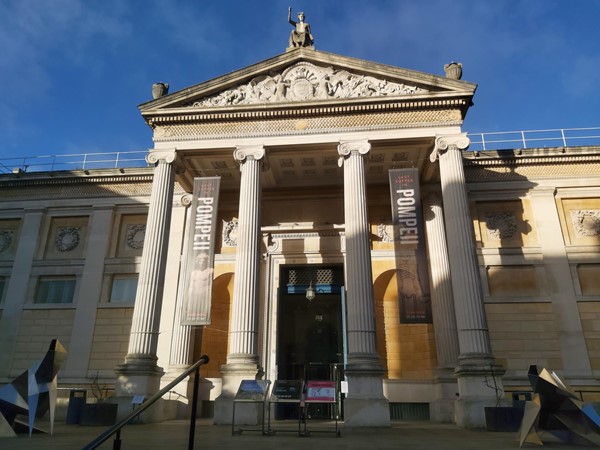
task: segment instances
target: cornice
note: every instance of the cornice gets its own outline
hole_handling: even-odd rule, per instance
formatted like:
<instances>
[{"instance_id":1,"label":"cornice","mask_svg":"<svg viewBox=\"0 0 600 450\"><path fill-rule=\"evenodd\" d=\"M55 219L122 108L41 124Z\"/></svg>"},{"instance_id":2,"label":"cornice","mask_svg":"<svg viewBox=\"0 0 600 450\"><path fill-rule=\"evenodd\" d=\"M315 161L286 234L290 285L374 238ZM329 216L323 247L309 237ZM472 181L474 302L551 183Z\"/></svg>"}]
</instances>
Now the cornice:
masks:
<instances>
[{"instance_id":1,"label":"cornice","mask_svg":"<svg viewBox=\"0 0 600 450\"><path fill-rule=\"evenodd\" d=\"M183 108L155 111L145 114L148 123L152 128L158 125L205 122L224 122L261 120L306 117L317 117L364 114L376 112L410 111L444 109L459 109L464 113L470 104L470 98L466 96L444 93L444 98L431 98L431 93L421 96L411 95L411 98L406 100L398 99L393 100L377 98L377 102L372 98L346 100L342 103L338 101L326 101L305 103L301 104L251 105L240 107L228 107L216 108L190 113L190 108Z\"/></svg>"},{"instance_id":2,"label":"cornice","mask_svg":"<svg viewBox=\"0 0 600 450\"><path fill-rule=\"evenodd\" d=\"M0 179L0 188L21 187L56 186L65 185L72 185L91 184L95 185L102 184L117 184L140 183L152 183L153 177L153 173L147 174L126 175L88 176L83 177L79 176L67 177L61 176L53 177L50 175L46 178L12 177L4 179Z\"/></svg>"},{"instance_id":3,"label":"cornice","mask_svg":"<svg viewBox=\"0 0 600 450\"><path fill-rule=\"evenodd\" d=\"M496 151L480 152L475 152L469 151L463 152L464 164L465 168L474 167L510 167L530 165L541 165L574 164L581 163L600 162L600 147L558 147L554 148L534 149L523 149Z\"/></svg>"}]
</instances>

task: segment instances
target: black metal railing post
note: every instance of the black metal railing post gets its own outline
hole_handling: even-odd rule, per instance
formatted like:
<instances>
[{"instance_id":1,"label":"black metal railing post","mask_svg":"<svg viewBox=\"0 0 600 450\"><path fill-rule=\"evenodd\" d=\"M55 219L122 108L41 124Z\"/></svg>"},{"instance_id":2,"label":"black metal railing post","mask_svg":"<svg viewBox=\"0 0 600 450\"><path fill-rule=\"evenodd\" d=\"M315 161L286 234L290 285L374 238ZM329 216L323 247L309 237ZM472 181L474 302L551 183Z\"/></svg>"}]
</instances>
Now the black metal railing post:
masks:
<instances>
[{"instance_id":1,"label":"black metal railing post","mask_svg":"<svg viewBox=\"0 0 600 450\"><path fill-rule=\"evenodd\" d=\"M191 413L190 422L189 439L188 446L188 450L193 450L194 446L194 442L196 423L197 408L199 385L199 368L198 366L194 372L194 379L193 392Z\"/></svg>"},{"instance_id":2,"label":"black metal railing post","mask_svg":"<svg viewBox=\"0 0 600 450\"><path fill-rule=\"evenodd\" d=\"M116 433L116 435L113 445L113 450L120 450L121 446L120 430L134 418L138 416L152 405L181 381L189 376L192 372L195 373L194 390L194 397L192 406L194 418L196 408L195 403L197 400L199 378L199 366L209 363L209 356L203 355L200 359L167 385L140 405L136 410L129 414L116 424L107 430L85 446L84 445L83 450L94 450ZM195 428L195 418L192 420L192 428ZM193 438L193 432L190 432L190 436ZM193 439L190 444L193 448Z\"/></svg>"}]
</instances>

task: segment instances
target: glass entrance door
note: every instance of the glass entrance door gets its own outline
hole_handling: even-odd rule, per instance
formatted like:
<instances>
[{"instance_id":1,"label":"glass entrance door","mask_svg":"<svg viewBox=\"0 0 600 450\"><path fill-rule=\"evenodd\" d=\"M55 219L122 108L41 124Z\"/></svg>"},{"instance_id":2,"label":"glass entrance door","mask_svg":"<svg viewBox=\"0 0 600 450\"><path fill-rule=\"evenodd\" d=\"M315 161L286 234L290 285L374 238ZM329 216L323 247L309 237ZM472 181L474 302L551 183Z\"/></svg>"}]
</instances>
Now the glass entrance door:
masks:
<instances>
[{"instance_id":1,"label":"glass entrance door","mask_svg":"<svg viewBox=\"0 0 600 450\"><path fill-rule=\"evenodd\" d=\"M343 270L341 266L327 267L313 266L287 267L283 266L281 275L282 283L279 292L277 348L278 380L333 380L339 382L342 378L344 358L344 340L342 296ZM331 418L329 408L321 408L313 413L316 417ZM310 286L315 292L315 297L311 300L307 299L306 292ZM277 415L281 418L287 418L283 410Z\"/></svg>"}]
</instances>

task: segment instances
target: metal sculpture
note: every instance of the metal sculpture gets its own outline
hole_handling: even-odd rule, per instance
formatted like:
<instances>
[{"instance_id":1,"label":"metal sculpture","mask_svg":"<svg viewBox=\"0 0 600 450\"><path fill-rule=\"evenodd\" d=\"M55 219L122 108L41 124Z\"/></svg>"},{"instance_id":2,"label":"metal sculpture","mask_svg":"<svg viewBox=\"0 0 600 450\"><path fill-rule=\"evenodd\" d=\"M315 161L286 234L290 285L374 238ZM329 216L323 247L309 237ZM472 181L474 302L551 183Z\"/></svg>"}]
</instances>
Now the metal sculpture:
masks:
<instances>
[{"instance_id":1,"label":"metal sculpture","mask_svg":"<svg viewBox=\"0 0 600 450\"><path fill-rule=\"evenodd\" d=\"M57 381L57 374L66 357L66 351L57 339L53 339L45 356L16 378L10 383L0 388L0 436L16 436L16 430L22 423L17 420L17 415L27 415L29 435L33 432L35 418L49 412L50 420L50 433L53 434L54 416L56 403Z\"/></svg>"},{"instance_id":2,"label":"metal sculpture","mask_svg":"<svg viewBox=\"0 0 600 450\"><path fill-rule=\"evenodd\" d=\"M586 404L578 398L574 391L553 372L544 369L538 374L537 366L533 365L529 369L528 375L534 394L532 400L526 402L524 415L520 430L520 447L526 442L543 445L541 432L546 432L566 443L585 445L595 445L600 446L600 416L590 404Z\"/></svg>"}]
</instances>

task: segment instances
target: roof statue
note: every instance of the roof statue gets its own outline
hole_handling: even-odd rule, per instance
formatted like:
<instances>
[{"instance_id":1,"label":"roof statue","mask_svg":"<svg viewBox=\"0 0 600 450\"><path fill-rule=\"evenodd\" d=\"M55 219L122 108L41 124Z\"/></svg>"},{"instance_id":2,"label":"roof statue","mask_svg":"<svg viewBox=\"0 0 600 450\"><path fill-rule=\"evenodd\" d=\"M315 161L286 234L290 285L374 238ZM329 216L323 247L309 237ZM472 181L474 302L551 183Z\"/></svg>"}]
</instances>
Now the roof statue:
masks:
<instances>
[{"instance_id":1,"label":"roof statue","mask_svg":"<svg viewBox=\"0 0 600 450\"><path fill-rule=\"evenodd\" d=\"M303 12L297 13L298 23L291 19L291 14L292 10L290 6L288 9L288 22L295 27L290 33L288 49L291 49L299 47L313 47L314 43L314 38L311 32L309 23L304 22L305 16Z\"/></svg>"}]
</instances>

